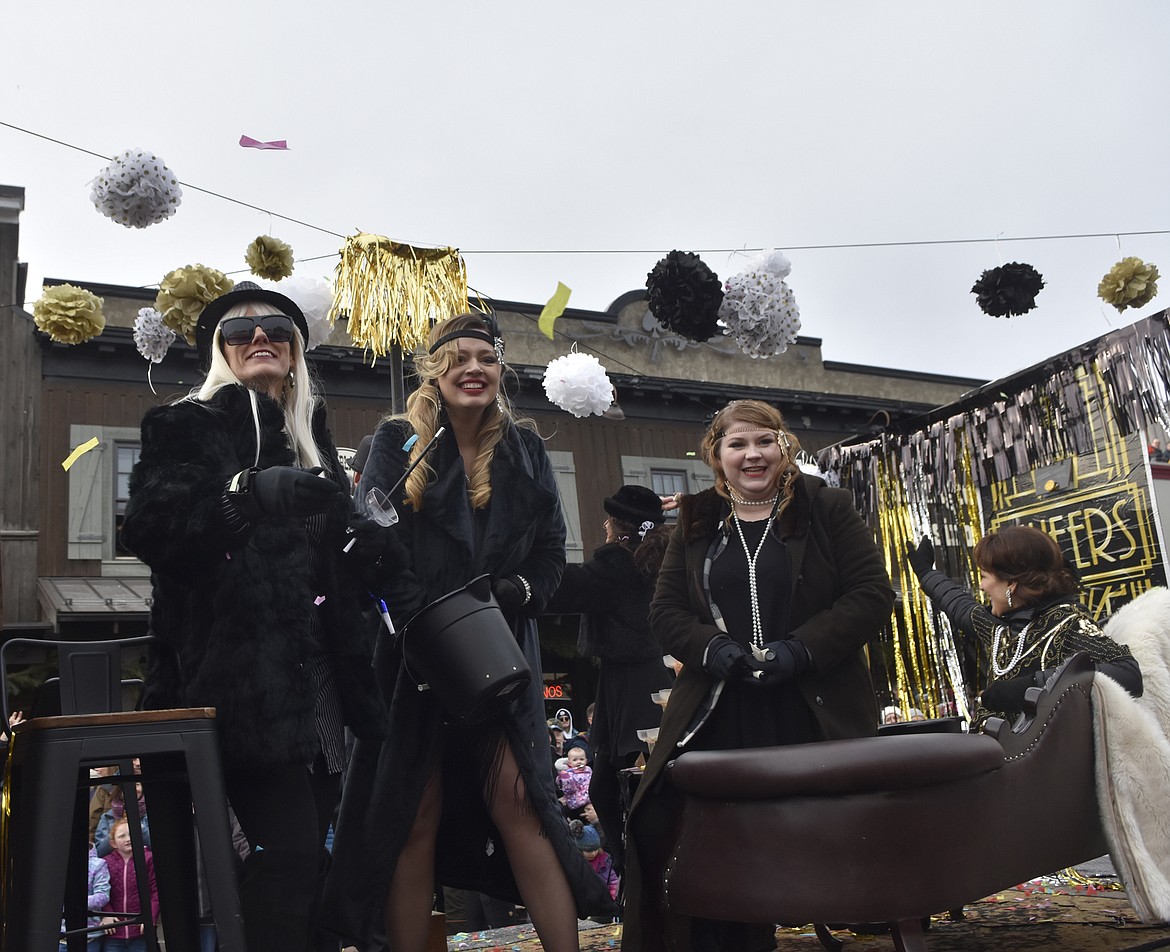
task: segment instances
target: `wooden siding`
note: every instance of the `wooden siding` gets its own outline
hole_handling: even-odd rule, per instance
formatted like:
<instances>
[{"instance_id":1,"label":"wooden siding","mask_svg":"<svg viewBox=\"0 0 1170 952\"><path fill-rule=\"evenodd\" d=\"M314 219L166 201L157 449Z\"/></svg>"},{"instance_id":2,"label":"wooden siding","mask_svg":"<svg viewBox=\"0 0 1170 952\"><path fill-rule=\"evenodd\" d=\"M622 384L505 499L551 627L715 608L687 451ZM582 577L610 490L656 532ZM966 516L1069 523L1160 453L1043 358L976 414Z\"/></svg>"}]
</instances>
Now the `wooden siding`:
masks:
<instances>
[{"instance_id":1,"label":"wooden siding","mask_svg":"<svg viewBox=\"0 0 1170 952\"><path fill-rule=\"evenodd\" d=\"M21 269L18 265L18 227L14 220L0 223L0 415L4 421L0 429L0 624L32 621L39 617L35 595L36 563L40 486L35 463L41 438L41 354L32 332L32 318L19 307ZM0 185L6 199L23 206L23 189Z\"/></svg>"}]
</instances>

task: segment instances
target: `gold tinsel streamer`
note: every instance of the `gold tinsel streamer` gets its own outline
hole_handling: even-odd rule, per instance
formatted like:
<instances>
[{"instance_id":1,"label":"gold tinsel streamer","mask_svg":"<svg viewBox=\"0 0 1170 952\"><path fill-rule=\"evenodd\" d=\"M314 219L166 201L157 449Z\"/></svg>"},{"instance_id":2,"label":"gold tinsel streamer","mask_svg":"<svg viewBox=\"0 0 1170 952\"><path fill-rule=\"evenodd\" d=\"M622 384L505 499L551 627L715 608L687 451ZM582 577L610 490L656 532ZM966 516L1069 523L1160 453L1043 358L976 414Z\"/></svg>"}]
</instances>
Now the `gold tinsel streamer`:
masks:
<instances>
[{"instance_id":1,"label":"gold tinsel streamer","mask_svg":"<svg viewBox=\"0 0 1170 952\"><path fill-rule=\"evenodd\" d=\"M409 352L424 343L434 322L469 310L465 263L455 248L424 249L401 243L374 234L358 234L347 239L335 272L335 298L327 319L333 324L342 315L348 319L347 331L356 344L378 357L386 355L394 344Z\"/></svg>"},{"instance_id":2,"label":"gold tinsel streamer","mask_svg":"<svg viewBox=\"0 0 1170 952\"><path fill-rule=\"evenodd\" d=\"M8 747L3 776L3 785L0 789L0 908L7 909L10 878L13 874L10 844L11 800L13 758L17 734L10 729ZM0 948L8 948L7 939L6 916L0 919Z\"/></svg>"}]
</instances>

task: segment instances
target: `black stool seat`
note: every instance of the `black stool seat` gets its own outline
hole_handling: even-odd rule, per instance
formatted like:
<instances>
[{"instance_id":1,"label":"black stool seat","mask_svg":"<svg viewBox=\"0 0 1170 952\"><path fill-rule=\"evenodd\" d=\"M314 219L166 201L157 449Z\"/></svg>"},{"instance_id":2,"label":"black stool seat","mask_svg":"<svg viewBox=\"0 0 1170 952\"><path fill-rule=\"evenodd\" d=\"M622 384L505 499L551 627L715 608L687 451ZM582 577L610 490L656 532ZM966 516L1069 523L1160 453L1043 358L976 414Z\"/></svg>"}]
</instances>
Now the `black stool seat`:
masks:
<instances>
[{"instance_id":1,"label":"black stool seat","mask_svg":"<svg viewBox=\"0 0 1170 952\"><path fill-rule=\"evenodd\" d=\"M85 948L84 923L88 810L92 767L122 763L122 783L141 781L147 802L161 914L165 921L167 952L195 952L199 949L195 831L221 952L246 952L236 884L236 854L233 847L213 708L170 710L35 717L15 727L10 740L8 837L3 900L3 952L58 952L64 896L70 947ZM139 863L143 855L141 829L131 821L130 834ZM144 909L148 948L157 949L148 903ZM137 810L132 791L127 797L126 815L133 821ZM141 776L130 776L130 760L141 758Z\"/></svg>"}]
</instances>

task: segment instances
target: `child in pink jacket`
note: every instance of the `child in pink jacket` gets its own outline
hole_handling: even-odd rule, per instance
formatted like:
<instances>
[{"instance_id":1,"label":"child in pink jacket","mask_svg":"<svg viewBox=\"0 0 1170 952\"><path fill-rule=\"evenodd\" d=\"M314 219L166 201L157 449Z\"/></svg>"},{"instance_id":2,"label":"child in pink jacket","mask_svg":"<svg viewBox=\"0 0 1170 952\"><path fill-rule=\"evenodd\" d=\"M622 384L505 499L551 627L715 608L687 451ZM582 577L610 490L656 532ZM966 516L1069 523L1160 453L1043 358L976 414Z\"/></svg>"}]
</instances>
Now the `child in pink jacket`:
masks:
<instances>
[{"instance_id":1,"label":"child in pink jacket","mask_svg":"<svg viewBox=\"0 0 1170 952\"><path fill-rule=\"evenodd\" d=\"M106 914L101 923L107 925L104 952L145 952L146 946L144 925L114 926L118 919L141 912L137 877L133 861L131 838L127 819L122 817L114 821L110 831L110 840L114 850L104 858L110 873L110 901L102 911ZM145 848L145 865L148 878L152 922L158 922L159 904L152 852Z\"/></svg>"},{"instance_id":2,"label":"child in pink jacket","mask_svg":"<svg viewBox=\"0 0 1170 952\"><path fill-rule=\"evenodd\" d=\"M620 880L613 867L612 857L601 847L600 836L596 828L588 824L582 824L576 819L569 824L577 840L577 844L584 857L609 890L611 897L616 900L619 890Z\"/></svg>"}]
</instances>

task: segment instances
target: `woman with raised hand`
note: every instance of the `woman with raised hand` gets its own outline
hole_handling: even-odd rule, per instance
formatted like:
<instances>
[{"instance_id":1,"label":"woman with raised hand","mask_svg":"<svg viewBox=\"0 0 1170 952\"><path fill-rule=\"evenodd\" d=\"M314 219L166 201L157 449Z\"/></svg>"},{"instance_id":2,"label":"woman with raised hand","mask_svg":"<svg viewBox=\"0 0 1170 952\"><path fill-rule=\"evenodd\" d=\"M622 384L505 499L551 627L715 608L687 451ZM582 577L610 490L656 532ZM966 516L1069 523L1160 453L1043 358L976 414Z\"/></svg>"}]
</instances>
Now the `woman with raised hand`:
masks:
<instances>
[{"instance_id":1,"label":"woman with raised hand","mask_svg":"<svg viewBox=\"0 0 1170 952\"><path fill-rule=\"evenodd\" d=\"M989 601L983 606L970 592L935 568L935 551L929 536L907 552L906 558L926 594L949 619L961 639L973 644L989 661L987 683L972 721L972 730L978 730L991 715L1011 719L1022 711L1027 688L1044 684L1051 671L1078 651L1088 651L1099 672L1110 677L1136 697L1143 693L1140 667L1127 648L1106 636L1077 599L1078 581L1064 560L1058 544L1046 533L1031 526L1008 526L987 534L977 543L972 557L980 572L980 588Z\"/></svg>"}]
</instances>

